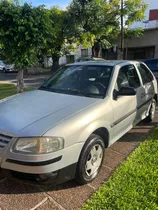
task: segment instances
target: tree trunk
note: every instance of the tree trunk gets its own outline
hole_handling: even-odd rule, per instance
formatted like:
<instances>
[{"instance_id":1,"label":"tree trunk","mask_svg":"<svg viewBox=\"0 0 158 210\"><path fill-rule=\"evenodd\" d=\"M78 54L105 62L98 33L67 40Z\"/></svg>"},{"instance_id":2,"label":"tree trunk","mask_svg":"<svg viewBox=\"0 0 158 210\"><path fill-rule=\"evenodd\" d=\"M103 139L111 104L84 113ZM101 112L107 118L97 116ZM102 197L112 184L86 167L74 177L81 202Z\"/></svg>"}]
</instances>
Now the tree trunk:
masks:
<instances>
[{"instance_id":1,"label":"tree trunk","mask_svg":"<svg viewBox=\"0 0 158 210\"><path fill-rule=\"evenodd\" d=\"M19 93L23 92L24 88L24 84L23 75L23 70L19 70L19 72L17 74L17 85L16 90L17 88L17 93Z\"/></svg>"},{"instance_id":2,"label":"tree trunk","mask_svg":"<svg viewBox=\"0 0 158 210\"><path fill-rule=\"evenodd\" d=\"M92 50L92 57L95 57L95 47L93 45Z\"/></svg>"},{"instance_id":3,"label":"tree trunk","mask_svg":"<svg viewBox=\"0 0 158 210\"><path fill-rule=\"evenodd\" d=\"M120 49L118 49L117 56L117 60L123 60L123 54Z\"/></svg>"},{"instance_id":4,"label":"tree trunk","mask_svg":"<svg viewBox=\"0 0 158 210\"><path fill-rule=\"evenodd\" d=\"M100 49L97 47L93 46L92 50L93 48L93 57L97 57L98 58L99 57Z\"/></svg>"},{"instance_id":5,"label":"tree trunk","mask_svg":"<svg viewBox=\"0 0 158 210\"><path fill-rule=\"evenodd\" d=\"M101 51L97 48L95 48L95 57L97 57L98 59L99 55L99 51Z\"/></svg>"},{"instance_id":6,"label":"tree trunk","mask_svg":"<svg viewBox=\"0 0 158 210\"><path fill-rule=\"evenodd\" d=\"M59 57L57 56L52 56L53 63L52 67L52 71L56 71L56 70L59 66Z\"/></svg>"}]
</instances>

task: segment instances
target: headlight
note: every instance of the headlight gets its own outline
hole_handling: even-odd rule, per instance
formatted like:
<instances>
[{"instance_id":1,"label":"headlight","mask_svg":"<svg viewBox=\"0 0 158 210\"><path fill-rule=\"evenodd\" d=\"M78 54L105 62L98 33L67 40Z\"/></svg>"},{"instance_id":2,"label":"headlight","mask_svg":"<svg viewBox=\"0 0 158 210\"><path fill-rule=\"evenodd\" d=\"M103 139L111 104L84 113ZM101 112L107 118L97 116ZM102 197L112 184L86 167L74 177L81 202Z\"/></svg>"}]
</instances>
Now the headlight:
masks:
<instances>
[{"instance_id":1,"label":"headlight","mask_svg":"<svg viewBox=\"0 0 158 210\"><path fill-rule=\"evenodd\" d=\"M19 138L14 145L12 151L13 149L13 152L21 153L38 154L44 154L54 152L60 150L64 148L64 139L59 137L37 137L33 138Z\"/></svg>"}]
</instances>

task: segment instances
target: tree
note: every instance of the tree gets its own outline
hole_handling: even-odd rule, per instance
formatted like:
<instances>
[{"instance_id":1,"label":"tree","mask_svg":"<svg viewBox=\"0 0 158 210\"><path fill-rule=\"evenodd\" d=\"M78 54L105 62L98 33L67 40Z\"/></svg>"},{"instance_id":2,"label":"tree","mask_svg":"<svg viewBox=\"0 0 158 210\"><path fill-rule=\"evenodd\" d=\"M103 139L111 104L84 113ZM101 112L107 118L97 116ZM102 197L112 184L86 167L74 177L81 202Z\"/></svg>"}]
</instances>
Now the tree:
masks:
<instances>
[{"instance_id":1,"label":"tree","mask_svg":"<svg viewBox=\"0 0 158 210\"><path fill-rule=\"evenodd\" d=\"M113 30L119 30L119 22L116 17L118 8L119 8L118 4L114 3L110 3L104 0L85 0L87 1L79 0L73 0L71 4L70 3L69 11L76 25L78 24L78 31L77 33L79 42L81 43L87 48L91 46L93 50L93 53L97 58L101 47L103 46L108 48L111 47L111 44L114 37Z\"/></svg>"},{"instance_id":2,"label":"tree","mask_svg":"<svg viewBox=\"0 0 158 210\"><path fill-rule=\"evenodd\" d=\"M51 29L51 25L47 10L43 7L45 6L33 7L32 5L25 3L22 7L19 3L9 2L4 0L0 2L0 42L2 46L2 49L5 55L10 62L14 63L15 67L19 70L17 76L17 92L22 92L24 87L23 75L23 71L29 66L36 62L37 58L37 47L45 42L45 38L49 33Z\"/></svg>"},{"instance_id":3,"label":"tree","mask_svg":"<svg viewBox=\"0 0 158 210\"><path fill-rule=\"evenodd\" d=\"M144 13L147 6L143 0L124 0L123 5L123 9L121 10L120 0L113 0L109 1L101 0L73 0L69 7L69 11L73 20L76 25L76 29L79 42L86 47L91 46L93 50L93 55L98 56L99 52L101 48L108 48L112 47L114 41L120 37L120 25L121 19L123 16L124 22L123 28L129 30L129 26L133 24L133 22L142 20L144 17Z\"/></svg>"},{"instance_id":4,"label":"tree","mask_svg":"<svg viewBox=\"0 0 158 210\"><path fill-rule=\"evenodd\" d=\"M54 70L54 68L58 67L59 63L59 59L61 55L69 54L72 49L73 51L74 47L74 43L71 38L71 35L72 25L70 24L71 20L69 19L69 15L67 11L64 11L62 10L57 7L52 7L49 11L49 17L51 21L52 26L52 29L47 37L43 46L41 45L40 51L39 51L42 58L46 56L52 57L53 63L52 70Z\"/></svg>"},{"instance_id":5,"label":"tree","mask_svg":"<svg viewBox=\"0 0 158 210\"><path fill-rule=\"evenodd\" d=\"M138 36L142 34L143 32L144 31L140 28L134 29L130 29L130 26L135 22L143 20L145 16L144 15L147 5L144 1L145 0L121 0L120 10L121 27L120 40L119 45L121 53L121 59L123 59L124 55L123 56L124 48L124 38L126 37L131 38L131 36Z\"/></svg>"}]
</instances>

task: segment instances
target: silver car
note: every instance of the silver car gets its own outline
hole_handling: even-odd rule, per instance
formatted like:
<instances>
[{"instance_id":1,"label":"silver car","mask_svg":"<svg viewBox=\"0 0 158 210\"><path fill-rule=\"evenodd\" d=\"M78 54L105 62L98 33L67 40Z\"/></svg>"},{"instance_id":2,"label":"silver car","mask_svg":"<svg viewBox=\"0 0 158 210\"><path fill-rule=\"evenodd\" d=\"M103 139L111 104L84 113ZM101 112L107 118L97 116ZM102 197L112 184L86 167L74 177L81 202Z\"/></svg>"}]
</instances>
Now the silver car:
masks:
<instances>
[{"instance_id":1,"label":"silver car","mask_svg":"<svg viewBox=\"0 0 158 210\"><path fill-rule=\"evenodd\" d=\"M0 71L3 71L4 73L13 72L17 72L15 69L13 64L11 65L6 65L1 59L0 62Z\"/></svg>"},{"instance_id":2,"label":"silver car","mask_svg":"<svg viewBox=\"0 0 158 210\"><path fill-rule=\"evenodd\" d=\"M65 66L57 72L37 90L32 91L13 96L0 101L0 167L5 175L11 178L27 180L34 183L45 184L58 184L74 178L81 184L87 183L93 180L97 175L102 165L105 149L115 142L135 125L141 121L151 122L154 117L157 99L157 83L155 77L146 65L140 62L120 61L109 61L104 62L89 62L77 63Z\"/></svg>"}]
</instances>

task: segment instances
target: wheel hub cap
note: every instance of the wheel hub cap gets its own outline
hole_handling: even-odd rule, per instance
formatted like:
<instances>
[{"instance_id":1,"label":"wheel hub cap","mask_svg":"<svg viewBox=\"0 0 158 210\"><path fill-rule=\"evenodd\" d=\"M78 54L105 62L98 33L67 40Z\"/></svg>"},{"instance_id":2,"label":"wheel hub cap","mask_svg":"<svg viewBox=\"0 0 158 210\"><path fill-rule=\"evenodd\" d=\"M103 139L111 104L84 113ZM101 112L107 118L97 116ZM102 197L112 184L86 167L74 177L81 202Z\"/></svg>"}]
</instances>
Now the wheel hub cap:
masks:
<instances>
[{"instance_id":1,"label":"wheel hub cap","mask_svg":"<svg viewBox=\"0 0 158 210\"><path fill-rule=\"evenodd\" d=\"M88 155L85 166L85 171L87 176L91 176L97 174L97 170L98 170L102 162L103 156L103 151L102 147L98 144L97 144L95 145L94 145Z\"/></svg>"}]
</instances>

